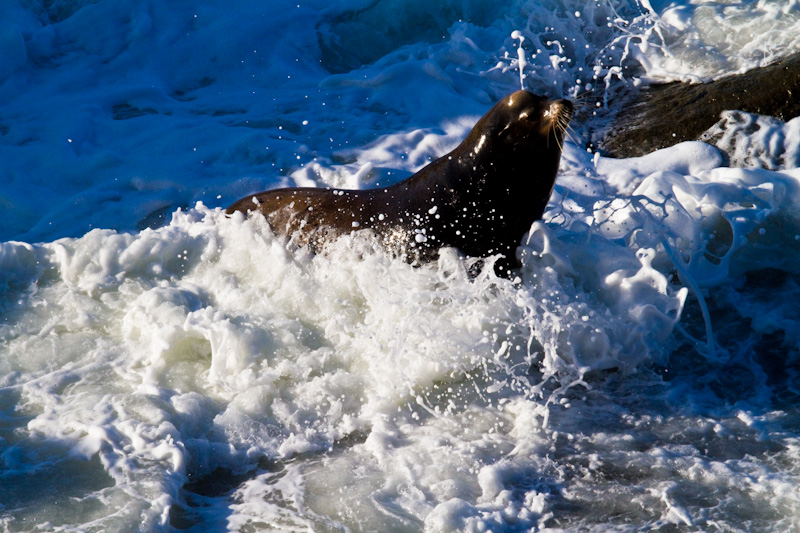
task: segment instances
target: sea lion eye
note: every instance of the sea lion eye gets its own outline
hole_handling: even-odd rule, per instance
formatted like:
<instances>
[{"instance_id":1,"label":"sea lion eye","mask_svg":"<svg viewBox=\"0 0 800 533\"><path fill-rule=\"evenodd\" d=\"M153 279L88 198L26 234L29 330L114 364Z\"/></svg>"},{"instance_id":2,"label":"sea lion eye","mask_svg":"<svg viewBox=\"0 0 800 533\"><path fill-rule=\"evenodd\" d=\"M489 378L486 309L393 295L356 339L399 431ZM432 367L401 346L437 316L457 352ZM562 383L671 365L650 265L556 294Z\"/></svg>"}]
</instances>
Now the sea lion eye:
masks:
<instances>
[{"instance_id":1,"label":"sea lion eye","mask_svg":"<svg viewBox=\"0 0 800 533\"><path fill-rule=\"evenodd\" d=\"M519 114L519 120L523 120L528 118L529 116L529 115L528 111L524 111Z\"/></svg>"}]
</instances>

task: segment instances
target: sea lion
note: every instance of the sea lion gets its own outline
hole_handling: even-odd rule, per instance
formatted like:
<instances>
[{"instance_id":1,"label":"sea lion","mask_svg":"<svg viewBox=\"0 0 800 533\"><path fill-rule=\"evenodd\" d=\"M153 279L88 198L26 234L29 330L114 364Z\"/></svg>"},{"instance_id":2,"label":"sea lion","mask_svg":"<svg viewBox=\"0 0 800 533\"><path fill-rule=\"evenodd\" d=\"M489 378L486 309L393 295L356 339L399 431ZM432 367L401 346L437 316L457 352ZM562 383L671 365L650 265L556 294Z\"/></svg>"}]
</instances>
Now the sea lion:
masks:
<instances>
[{"instance_id":1,"label":"sea lion","mask_svg":"<svg viewBox=\"0 0 800 533\"><path fill-rule=\"evenodd\" d=\"M476 124L461 144L449 153L431 163L407 179L388 187L363 190L308 188L289 188L270 190L243 198L228 207L226 213L257 211L264 215L276 233L292 237L297 244L310 246L316 252L333 238L359 230L372 230L387 248L415 263L435 260L441 247L455 247L468 256L483 258L497 253L505 258L494 264L499 274L507 274L510 267L516 263L515 250L533 222L541 217L550 197L556 179L566 127L573 113L573 104L567 100L553 100L524 91L517 91L498 102Z\"/></svg>"}]
</instances>

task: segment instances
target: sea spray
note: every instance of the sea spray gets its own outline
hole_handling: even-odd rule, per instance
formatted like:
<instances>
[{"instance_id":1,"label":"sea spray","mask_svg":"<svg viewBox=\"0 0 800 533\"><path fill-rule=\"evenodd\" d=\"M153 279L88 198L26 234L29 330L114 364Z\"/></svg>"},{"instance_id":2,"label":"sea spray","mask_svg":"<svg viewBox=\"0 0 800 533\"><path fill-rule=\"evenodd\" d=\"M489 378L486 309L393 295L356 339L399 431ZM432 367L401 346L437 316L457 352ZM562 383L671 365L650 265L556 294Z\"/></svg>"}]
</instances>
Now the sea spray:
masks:
<instances>
[{"instance_id":1,"label":"sea spray","mask_svg":"<svg viewBox=\"0 0 800 533\"><path fill-rule=\"evenodd\" d=\"M475 275L476 263L446 249L435 264L416 267L386 254L366 233L343 237L324 254L314 256L275 237L261 217L229 217L201 205L175 215L166 227L129 234L96 229L83 237L36 245L3 243L5 302L3 411L24 413L25 419L11 418L5 461L44 449L61 460L47 467L28 458L16 464L57 471L72 456L95 465L92 475L70 489L75 498L102 498L113 506L122 494L137 495L125 510L85 509L69 523L97 523L112 527L140 512L155 524L179 512L200 524L206 516L195 506L189 478L213 479L215 470L253 473L227 488L247 500L235 508L230 524L288 521L321 525L356 524L366 527L487 524L505 515L536 528L560 513L564 487L587 499L600 481L591 468L587 483L565 477L568 464L602 453L601 463L615 460L612 451L628 434L635 442L648 434L623 428L655 426L657 448L669 449L671 419L656 368L671 369L679 380L687 375L672 364L688 356L673 331L693 304L663 243L667 238L701 291L752 268L790 268L795 252L780 243L798 232L790 208L798 177L791 172L714 168L714 155L688 143L630 165L594 157L569 145L554 202L521 245L519 279L494 278L489 260ZM656 497L648 507L672 521L697 513L687 500L691 485L665 492L676 481L665 474L646 489L678 499ZM751 443L751 432L722 414L720 426ZM327 490L340 472L360 491ZM208 504L219 513L229 505L224 497ZM648 411L633 413L628 402L648 404ZM612 435L603 437L594 429L601 419ZM641 509L635 511L642 521L659 519ZM257 470L268 463L281 477ZM571 521L596 520L590 515L575 515ZM620 419L600 412L629 412ZM738 480L738 463L727 475Z\"/></svg>"},{"instance_id":2,"label":"sea spray","mask_svg":"<svg viewBox=\"0 0 800 533\"><path fill-rule=\"evenodd\" d=\"M518 65L520 80L520 89L525 89L524 82L525 77L524 70L528 63L525 57L525 51L522 46L525 38L517 29L511 35L512 39L519 39L520 42L517 50L518 60Z\"/></svg>"},{"instance_id":3,"label":"sea spray","mask_svg":"<svg viewBox=\"0 0 800 533\"><path fill-rule=\"evenodd\" d=\"M627 161L586 153L579 129L565 147L562 170L544 221L534 225L519 250L522 266L509 281L448 249L431 265L413 266L385 254L367 236L344 237L328 255L312 256L275 238L262 219L227 218L214 209L248 193L279 185L375 187L401 179L452 147L493 102L519 86L520 50L525 51L525 87L549 95L612 97L632 83L716 77L753 67L796 48L796 6L782 2L749 2L738 6L624 1L541 1L484 7L468 2L437 4L432 25L402 23L427 7L424 1L275 6L267 2L204 9L164 3L81 2L30 9L12 3L4 13L17 53L2 67L0 132L2 235L27 241L0 243L0 522L5 529L195 530L271 528L461 531L502 527L637 531L646 528L797 530L800 444L797 420L798 338L798 179L791 148L774 140L794 136L794 125L732 115L719 146L739 154L733 165L762 165L778 171L725 167L717 150L695 142ZM369 18L399 11L378 33ZM163 214L176 212L163 228L142 230ZM322 50L341 35L340 59ZM702 351L712 338L718 358ZM744 133L754 123L762 134Z\"/></svg>"}]
</instances>

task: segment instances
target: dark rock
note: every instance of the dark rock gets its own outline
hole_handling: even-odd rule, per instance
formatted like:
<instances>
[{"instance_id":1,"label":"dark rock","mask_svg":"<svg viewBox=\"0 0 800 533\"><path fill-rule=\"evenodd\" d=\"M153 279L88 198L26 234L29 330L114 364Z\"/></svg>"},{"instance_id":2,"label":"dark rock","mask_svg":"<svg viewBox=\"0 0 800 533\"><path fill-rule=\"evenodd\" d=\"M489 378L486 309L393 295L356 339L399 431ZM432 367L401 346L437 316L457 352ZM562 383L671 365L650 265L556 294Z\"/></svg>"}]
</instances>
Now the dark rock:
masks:
<instances>
[{"instance_id":1,"label":"dark rock","mask_svg":"<svg viewBox=\"0 0 800 533\"><path fill-rule=\"evenodd\" d=\"M599 143L600 151L614 157L635 157L688 140L697 140L701 134L720 120L721 113L726 110L738 110L756 114L773 116L785 121L800 115L800 53L771 65L703 84L672 83L652 86L628 95L621 102L621 108L611 127Z\"/></svg>"},{"instance_id":2,"label":"dark rock","mask_svg":"<svg viewBox=\"0 0 800 533\"><path fill-rule=\"evenodd\" d=\"M183 210L188 209L188 204L181 204L173 203L154 210L142 219L137 222L136 227L139 232L147 228L152 229L156 229L165 225L170 222L172 213L179 208Z\"/></svg>"}]
</instances>

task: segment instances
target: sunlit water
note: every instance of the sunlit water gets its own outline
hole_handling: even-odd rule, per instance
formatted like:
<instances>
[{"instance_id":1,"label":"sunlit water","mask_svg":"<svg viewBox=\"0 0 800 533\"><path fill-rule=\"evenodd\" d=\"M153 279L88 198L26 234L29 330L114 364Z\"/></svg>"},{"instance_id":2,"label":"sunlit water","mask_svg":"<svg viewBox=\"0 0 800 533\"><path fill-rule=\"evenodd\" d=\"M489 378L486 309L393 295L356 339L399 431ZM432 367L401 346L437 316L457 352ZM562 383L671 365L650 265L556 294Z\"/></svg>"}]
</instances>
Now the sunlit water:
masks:
<instances>
[{"instance_id":1,"label":"sunlit water","mask_svg":"<svg viewBox=\"0 0 800 533\"><path fill-rule=\"evenodd\" d=\"M709 144L687 143L636 159L612 160L584 150L585 121L603 121L603 103L628 83L672 79L706 79L752 67L795 46L798 3L525 2L488 8L479 2L380 1L368 7L357 1L338 5L166 7L160 3L64 2L38 9L11 4L0 37L8 54L0 62L0 92L9 102L0 112L1 201L8 206L0 251L0 523L6 530L379 531L788 531L800 527L800 414L798 407L800 200L796 123L740 114L727 115L706 137L732 154L731 165ZM365 233L344 237L316 257L275 237L261 218L227 217L219 210L239 195L282 184L362 187L399 180L455 145L494 99L521 86L583 101L565 149L558 183L543 222L535 222L517 250L523 265L510 280L495 277L490 267L445 249L436 263L416 267L390 257Z\"/></svg>"}]
</instances>

